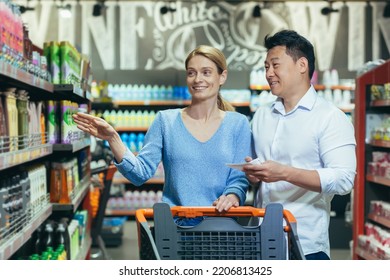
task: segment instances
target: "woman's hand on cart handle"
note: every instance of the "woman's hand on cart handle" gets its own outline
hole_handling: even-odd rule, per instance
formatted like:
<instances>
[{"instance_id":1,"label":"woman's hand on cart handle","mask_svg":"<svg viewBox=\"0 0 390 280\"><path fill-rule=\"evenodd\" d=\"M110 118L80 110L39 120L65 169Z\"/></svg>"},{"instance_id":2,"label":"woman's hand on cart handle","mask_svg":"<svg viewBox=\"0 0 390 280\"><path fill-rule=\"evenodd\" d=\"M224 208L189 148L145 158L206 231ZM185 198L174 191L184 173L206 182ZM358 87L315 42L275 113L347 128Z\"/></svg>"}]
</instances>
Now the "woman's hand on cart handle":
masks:
<instances>
[{"instance_id":1,"label":"woman's hand on cart handle","mask_svg":"<svg viewBox=\"0 0 390 280\"><path fill-rule=\"evenodd\" d=\"M221 195L218 199L213 202L213 206L215 206L217 210L217 211L222 212L227 211L232 207L238 207L239 205L239 198L234 194L229 194L227 195Z\"/></svg>"}]
</instances>

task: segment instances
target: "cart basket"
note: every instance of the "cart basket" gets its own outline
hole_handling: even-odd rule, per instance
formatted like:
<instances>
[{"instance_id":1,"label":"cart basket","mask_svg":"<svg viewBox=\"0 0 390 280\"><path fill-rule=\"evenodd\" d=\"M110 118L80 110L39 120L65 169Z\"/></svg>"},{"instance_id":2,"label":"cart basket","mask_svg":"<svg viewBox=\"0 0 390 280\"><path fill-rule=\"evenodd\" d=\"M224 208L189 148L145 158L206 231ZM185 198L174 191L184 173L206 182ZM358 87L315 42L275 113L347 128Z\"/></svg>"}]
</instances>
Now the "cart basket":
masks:
<instances>
[{"instance_id":1,"label":"cart basket","mask_svg":"<svg viewBox=\"0 0 390 280\"><path fill-rule=\"evenodd\" d=\"M177 206L171 207L166 203L156 203L153 208L141 209L136 210L136 219L138 231L138 240L140 259L145 260L253 260L266 260L305 259L297 235L297 226L295 218L288 210L283 210L283 205L276 203L270 204L264 209L247 206L233 207L227 212L220 213L213 207L189 207ZM173 217L184 217L188 218L203 217L202 221L197 226L178 226L174 221ZM256 226L243 226L236 221L236 217L261 217L261 223Z\"/></svg>"}]
</instances>

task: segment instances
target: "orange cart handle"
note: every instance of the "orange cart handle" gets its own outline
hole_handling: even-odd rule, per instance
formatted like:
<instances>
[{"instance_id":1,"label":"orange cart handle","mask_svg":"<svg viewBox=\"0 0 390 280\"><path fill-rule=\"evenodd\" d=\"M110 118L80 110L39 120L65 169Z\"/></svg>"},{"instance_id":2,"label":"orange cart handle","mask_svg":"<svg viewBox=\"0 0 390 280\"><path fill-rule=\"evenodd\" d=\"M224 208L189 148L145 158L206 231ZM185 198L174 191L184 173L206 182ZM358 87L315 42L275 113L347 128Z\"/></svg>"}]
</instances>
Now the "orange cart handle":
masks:
<instances>
[{"instance_id":1,"label":"orange cart handle","mask_svg":"<svg viewBox=\"0 0 390 280\"><path fill-rule=\"evenodd\" d=\"M222 213L217 211L215 207L209 206L205 207L199 206L200 207L194 206L189 207L181 206L172 206L171 209L172 215L175 217L183 217L190 218L206 216L223 217L264 217L265 213L265 208L257 208L250 206L231 207L228 211ZM146 218L153 218L153 208L137 209L136 211L136 220L139 222L146 222ZM296 223L296 219L289 210L283 210L283 217L289 224ZM285 227L285 231L289 231L289 226Z\"/></svg>"}]
</instances>

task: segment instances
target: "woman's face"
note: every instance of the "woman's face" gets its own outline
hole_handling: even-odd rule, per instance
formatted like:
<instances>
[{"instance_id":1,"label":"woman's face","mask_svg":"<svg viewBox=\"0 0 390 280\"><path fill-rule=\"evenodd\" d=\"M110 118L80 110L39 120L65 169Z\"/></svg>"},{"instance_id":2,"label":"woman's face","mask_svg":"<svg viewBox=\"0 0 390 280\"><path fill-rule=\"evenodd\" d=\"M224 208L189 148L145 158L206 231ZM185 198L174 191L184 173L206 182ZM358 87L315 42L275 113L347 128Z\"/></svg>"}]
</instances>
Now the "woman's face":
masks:
<instances>
[{"instance_id":1,"label":"woman's face","mask_svg":"<svg viewBox=\"0 0 390 280\"><path fill-rule=\"evenodd\" d=\"M189 60L187 67L186 74L186 78L188 89L191 94L193 99L203 100L213 98L217 98L218 93L221 85L225 84L227 73L226 69L222 74L217 73L219 72L215 63L209 59L201 55L197 55Z\"/></svg>"}]
</instances>

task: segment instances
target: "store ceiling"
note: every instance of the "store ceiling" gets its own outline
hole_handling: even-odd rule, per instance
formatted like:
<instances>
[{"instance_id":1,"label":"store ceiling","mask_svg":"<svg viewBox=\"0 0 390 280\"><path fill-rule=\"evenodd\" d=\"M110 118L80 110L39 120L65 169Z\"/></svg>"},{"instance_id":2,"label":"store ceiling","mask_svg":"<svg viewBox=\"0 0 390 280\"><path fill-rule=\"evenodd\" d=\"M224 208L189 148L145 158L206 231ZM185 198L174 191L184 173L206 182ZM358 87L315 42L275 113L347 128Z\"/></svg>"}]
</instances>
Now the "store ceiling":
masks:
<instances>
[{"instance_id":1,"label":"store ceiling","mask_svg":"<svg viewBox=\"0 0 390 280\"><path fill-rule=\"evenodd\" d=\"M350 2L372 2L370 3L377 2L386 2L386 1L390 2L390 0L207 0L205 1L212 2L232 2L236 3L243 2L260 2L258 3L266 2L270 3L275 2L273 3L292 2L345 2L343 3ZM141 0L117 0L115 1L122 2L126 2L137 1L139 2ZM180 0L183 2L192 2L203 1L205 0ZM156 1L169 2L174 2L176 1L164 0L150 0L148 1L153 1L158 2ZM85 0L83 1L99 2L103 2L103 0Z\"/></svg>"}]
</instances>

